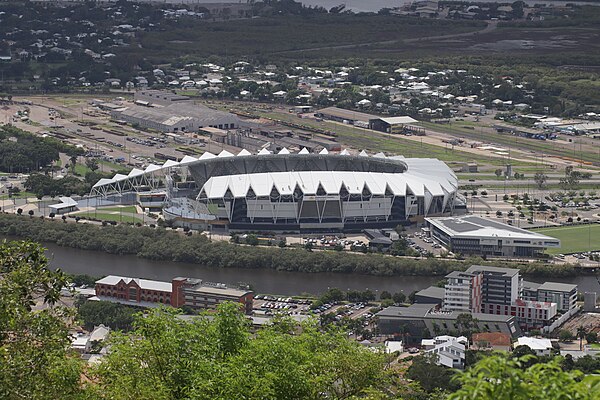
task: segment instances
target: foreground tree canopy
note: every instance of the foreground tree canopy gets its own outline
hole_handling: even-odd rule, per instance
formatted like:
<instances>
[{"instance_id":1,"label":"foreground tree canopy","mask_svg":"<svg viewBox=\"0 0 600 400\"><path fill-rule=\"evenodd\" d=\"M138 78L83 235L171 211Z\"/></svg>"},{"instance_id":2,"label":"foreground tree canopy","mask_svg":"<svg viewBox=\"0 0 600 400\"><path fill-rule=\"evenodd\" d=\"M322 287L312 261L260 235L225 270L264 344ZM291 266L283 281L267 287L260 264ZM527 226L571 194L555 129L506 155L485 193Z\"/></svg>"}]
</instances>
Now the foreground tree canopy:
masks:
<instances>
[{"instance_id":1,"label":"foreground tree canopy","mask_svg":"<svg viewBox=\"0 0 600 400\"><path fill-rule=\"evenodd\" d=\"M69 281L60 271L51 271L39 245L20 242L5 242L0 245L0 399L80 399L84 400L121 399L224 399L441 399L449 395L439 390L426 393L415 384L403 381L401 368L397 368L386 355L372 351L349 339L345 333L335 328L324 330L313 319L300 324L286 318L276 319L273 324L254 332L236 303L225 303L212 315L184 318L174 309L157 309L136 315L131 332L113 334L109 341L110 350L99 365L89 367L69 349L70 340L68 330L73 323L71 310L58 306L61 290ZM559 359L525 368L525 363L502 356L490 356L458 376L457 386L461 386L449 399L594 399L600 398L600 379L577 371L563 372Z\"/></svg>"}]
</instances>

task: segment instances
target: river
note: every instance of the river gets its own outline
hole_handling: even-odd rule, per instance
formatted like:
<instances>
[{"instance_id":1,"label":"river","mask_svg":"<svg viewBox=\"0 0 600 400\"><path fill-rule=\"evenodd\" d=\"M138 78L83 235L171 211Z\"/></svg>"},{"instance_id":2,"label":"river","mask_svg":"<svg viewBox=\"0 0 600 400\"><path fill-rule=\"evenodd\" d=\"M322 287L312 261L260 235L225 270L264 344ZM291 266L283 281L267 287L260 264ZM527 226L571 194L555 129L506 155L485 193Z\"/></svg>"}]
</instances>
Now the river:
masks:
<instances>
[{"instance_id":1,"label":"river","mask_svg":"<svg viewBox=\"0 0 600 400\"><path fill-rule=\"evenodd\" d=\"M332 286L342 289L363 290L368 289L379 292L385 290L392 293L401 291L408 295L412 292L429 286L443 278L439 277L413 276L402 276L388 277L335 273L307 273L278 271L266 269L217 268L192 264L149 260L130 255L124 256L113 255L101 252L82 250L62 247L49 243L45 243L51 266L73 274L87 274L92 276L119 275L131 277L169 281L174 277L179 276L199 278L208 281L232 284L243 283L251 284L256 292L261 293L288 295L299 295L303 293L320 294ZM578 284L580 291L595 291L600 293L600 285L595 276L589 275L558 279L553 281ZM544 279L527 278L531 280L543 282Z\"/></svg>"},{"instance_id":2,"label":"river","mask_svg":"<svg viewBox=\"0 0 600 400\"><path fill-rule=\"evenodd\" d=\"M376 12L384 8L389 8L400 7L414 2L414 0L298 0L306 6L321 6L327 9L330 9L341 4L345 4L347 9L357 12ZM559 6L563 6L567 4L590 5L600 5L600 3L581 1L527 0L523 0L527 5L532 6L536 4L550 4ZM471 3L512 3L512 0L470 0Z\"/></svg>"}]
</instances>

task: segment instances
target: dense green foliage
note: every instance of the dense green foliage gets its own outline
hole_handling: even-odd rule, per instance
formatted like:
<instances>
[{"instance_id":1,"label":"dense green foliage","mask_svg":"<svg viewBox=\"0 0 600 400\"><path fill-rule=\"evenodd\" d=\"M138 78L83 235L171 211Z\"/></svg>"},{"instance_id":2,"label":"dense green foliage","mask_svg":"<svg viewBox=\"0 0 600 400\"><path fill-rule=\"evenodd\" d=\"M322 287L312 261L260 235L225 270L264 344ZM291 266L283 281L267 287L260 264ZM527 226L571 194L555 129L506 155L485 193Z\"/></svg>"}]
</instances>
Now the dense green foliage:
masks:
<instances>
[{"instance_id":1,"label":"dense green foliage","mask_svg":"<svg viewBox=\"0 0 600 400\"><path fill-rule=\"evenodd\" d=\"M452 380L456 372L456 370L448 368L444 366L437 365L437 355L433 353L425 353L414 358L409 368L408 368L406 376L410 379L417 381L425 391L432 392L439 389L444 390L456 390L459 386Z\"/></svg>"},{"instance_id":2,"label":"dense green foliage","mask_svg":"<svg viewBox=\"0 0 600 400\"><path fill-rule=\"evenodd\" d=\"M96 326L102 324L114 330L120 330L127 331L132 328L135 314L140 312L140 310L132 307L116 303L101 301L84 301L77 304L77 317L82 323L84 328L90 331Z\"/></svg>"},{"instance_id":3,"label":"dense green foliage","mask_svg":"<svg viewBox=\"0 0 600 400\"><path fill-rule=\"evenodd\" d=\"M78 154L82 151L72 146L65 144L58 140L50 138L43 138L13 127L4 125L0 127L0 171L11 172L17 172L36 171L47 166L51 163L59 159L59 152L70 154Z\"/></svg>"},{"instance_id":4,"label":"dense green foliage","mask_svg":"<svg viewBox=\"0 0 600 400\"><path fill-rule=\"evenodd\" d=\"M490 399L499 400L521 400L574 399L591 400L600 398L600 378L596 376L586 375L579 371L564 372L560 366L561 358L556 358L546 363L538 363L523 369L523 364L528 362L528 356L518 359L502 356L495 356L485 358L459 376L458 381L463 387L449 396L450 400Z\"/></svg>"},{"instance_id":5,"label":"dense green foliage","mask_svg":"<svg viewBox=\"0 0 600 400\"><path fill-rule=\"evenodd\" d=\"M39 245L31 243L12 242L0 244L0 399L46 399L73 398L78 391L80 375L80 363L78 358L69 356L67 349L70 342L66 322L70 316L70 311L63 307L56 306L62 288L67 282L66 276L61 273L48 270L47 261ZM43 310L36 310L33 306L44 304Z\"/></svg>"},{"instance_id":6,"label":"dense green foliage","mask_svg":"<svg viewBox=\"0 0 600 400\"><path fill-rule=\"evenodd\" d=\"M206 236L197 234L186 236L163 228L137 227L122 225L101 227L96 225L66 223L44 219L24 217L12 214L0 214L0 235L24 237L35 241L55 243L62 246L88 250L99 250L114 254L130 254L150 259L193 263L222 268L234 267L252 269L263 268L287 271L310 272L340 272L391 276L396 275L444 275L453 270L461 270L474 263L485 263L480 259L475 259L462 261L434 258L418 259L394 257L377 254L360 255L329 251L312 252L300 249L290 249L240 246L224 242L211 242ZM555 265L536 263L517 264L493 262L497 266L506 266L519 267L523 273L552 276L562 276L573 275L575 270L572 265Z\"/></svg>"},{"instance_id":7,"label":"dense green foliage","mask_svg":"<svg viewBox=\"0 0 600 400\"><path fill-rule=\"evenodd\" d=\"M134 328L130 333L113 332L109 340L110 350L98 365L85 367L79 356L68 351L70 340L68 329L71 323L69 310L54 306L68 280L64 273L49 271L41 246L31 243L11 242L0 245L0 398L5 399L61 399L74 400L131 399L168 400L185 399L263 399L353 399L420 399L441 400L452 390L458 389L449 399L517 400L522 399L596 399L600 394L600 380L598 376L570 370L573 360L556 358L549 361L531 360L531 356L492 355L482 359L455 380L450 378L456 372L434 365L430 357L415 357L405 376L419 381L428 394L418 384L403 381L401 365L394 365L390 357L362 346L331 324L324 330L314 319L298 324L290 319L276 317L271 324L254 333L237 303L221 303L216 313L184 319L172 308L155 309L134 317ZM590 370L598 365L588 356L586 364ZM35 310L34 303L44 303L45 307Z\"/></svg>"},{"instance_id":8,"label":"dense green foliage","mask_svg":"<svg viewBox=\"0 0 600 400\"><path fill-rule=\"evenodd\" d=\"M383 355L373 352L348 339L342 332L335 330L322 332L314 321L302 325L300 333L294 330L295 324L284 321L261 330L251 337L248 323L235 304L223 304L214 318L197 317L190 321L182 321L170 310L155 310L136 320L135 330L129 335L115 335L112 340L111 351L96 372L99 383L98 392L100 398L111 399L224 399L313 399L320 398L343 399L362 394L365 390L385 383Z\"/></svg>"},{"instance_id":9,"label":"dense green foliage","mask_svg":"<svg viewBox=\"0 0 600 400\"><path fill-rule=\"evenodd\" d=\"M34 193L39 197L46 196L54 196L61 195L70 196L73 194L83 195L88 194L92 185L73 176L69 176L59 179L55 179L48 175L42 174L32 174L27 179L24 185L27 191Z\"/></svg>"}]
</instances>

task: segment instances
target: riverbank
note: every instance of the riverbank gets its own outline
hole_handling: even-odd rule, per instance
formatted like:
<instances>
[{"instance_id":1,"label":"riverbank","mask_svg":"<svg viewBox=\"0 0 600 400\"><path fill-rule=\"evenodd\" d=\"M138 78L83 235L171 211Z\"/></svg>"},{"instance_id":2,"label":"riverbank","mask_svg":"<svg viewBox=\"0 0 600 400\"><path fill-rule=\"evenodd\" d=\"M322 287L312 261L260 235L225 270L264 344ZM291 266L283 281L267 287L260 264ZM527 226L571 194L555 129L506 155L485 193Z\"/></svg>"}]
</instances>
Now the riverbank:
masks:
<instances>
[{"instance_id":1,"label":"riverbank","mask_svg":"<svg viewBox=\"0 0 600 400\"><path fill-rule=\"evenodd\" d=\"M573 265L562 265L535 263L484 262L479 257L460 261L436 258L414 259L394 257L377 254L352 254L334 251L311 252L303 249L256 247L243 246L222 242L211 242L206 236L196 233L188 236L163 228L137 227L123 224L115 226L101 226L83 223L66 223L61 220L44 219L5 213L0 215L0 235L14 237L78 249L99 251L117 255L133 255L151 260L162 261L182 262L219 268L262 269L316 273L328 272L383 276L443 276L452 271L465 269L471 264L485 264L518 268L526 275L542 277L565 277L578 275Z\"/></svg>"}]
</instances>

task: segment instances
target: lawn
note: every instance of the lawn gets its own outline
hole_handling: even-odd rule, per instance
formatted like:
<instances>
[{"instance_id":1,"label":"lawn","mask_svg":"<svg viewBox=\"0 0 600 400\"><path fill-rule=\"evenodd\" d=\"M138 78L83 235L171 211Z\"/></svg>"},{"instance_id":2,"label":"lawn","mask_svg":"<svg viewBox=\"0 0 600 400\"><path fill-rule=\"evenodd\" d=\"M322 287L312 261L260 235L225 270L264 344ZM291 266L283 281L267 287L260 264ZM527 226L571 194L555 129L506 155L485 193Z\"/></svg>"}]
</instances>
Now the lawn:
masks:
<instances>
[{"instance_id":1,"label":"lawn","mask_svg":"<svg viewBox=\"0 0 600 400\"><path fill-rule=\"evenodd\" d=\"M566 226L562 227L534 229L532 231L556 238L561 240L562 247L557 249L547 249L547 253L552 254L567 254L579 252L583 252L600 250L600 224L587 224L589 225Z\"/></svg>"},{"instance_id":2,"label":"lawn","mask_svg":"<svg viewBox=\"0 0 600 400\"><path fill-rule=\"evenodd\" d=\"M99 208L98 211L103 212L119 212L137 214L137 210L135 206L124 206L122 207L115 207Z\"/></svg>"},{"instance_id":3,"label":"lawn","mask_svg":"<svg viewBox=\"0 0 600 400\"><path fill-rule=\"evenodd\" d=\"M136 217L125 215L120 215L119 213L115 213L95 212L89 211L91 212L86 212L74 214L77 216L89 218L94 218L100 220L108 221L125 222L133 222L131 223L143 222L142 219Z\"/></svg>"},{"instance_id":4,"label":"lawn","mask_svg":"<svg viewBox=\"0 0 600 400\"><path fill-rule=\"evenodd\" d=\"M21 199L26 198L36 197L36 194L31 192L23 191L24 192L20 192L13 194L11 198L17 199ZM0 199L9 199L9 197L7 193L6 195L4 195L0 196Z\"/></svg>"}]
</instances>

